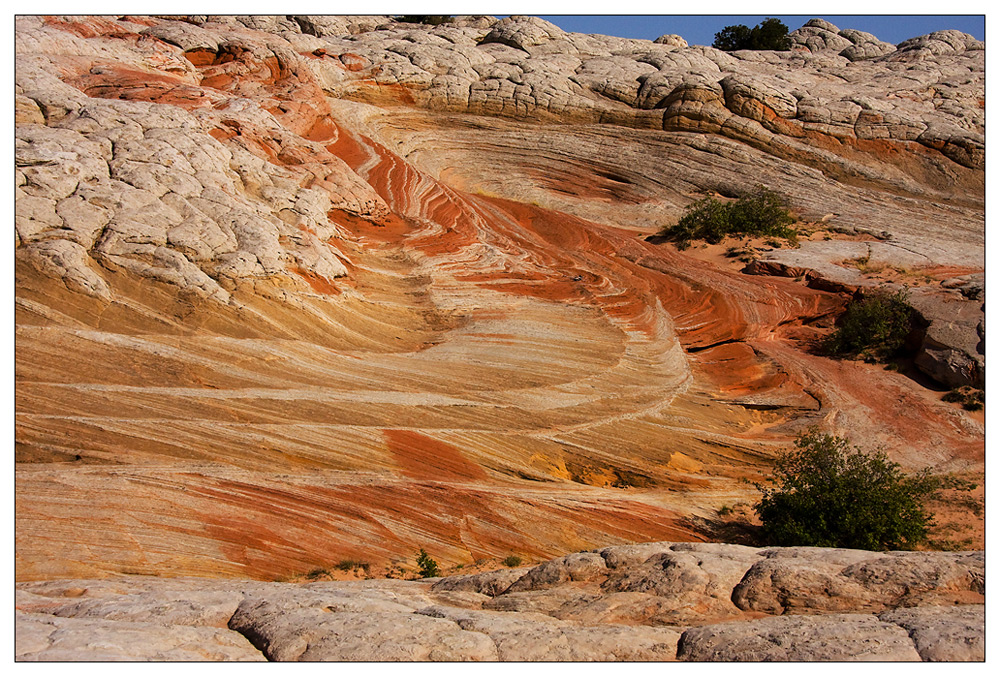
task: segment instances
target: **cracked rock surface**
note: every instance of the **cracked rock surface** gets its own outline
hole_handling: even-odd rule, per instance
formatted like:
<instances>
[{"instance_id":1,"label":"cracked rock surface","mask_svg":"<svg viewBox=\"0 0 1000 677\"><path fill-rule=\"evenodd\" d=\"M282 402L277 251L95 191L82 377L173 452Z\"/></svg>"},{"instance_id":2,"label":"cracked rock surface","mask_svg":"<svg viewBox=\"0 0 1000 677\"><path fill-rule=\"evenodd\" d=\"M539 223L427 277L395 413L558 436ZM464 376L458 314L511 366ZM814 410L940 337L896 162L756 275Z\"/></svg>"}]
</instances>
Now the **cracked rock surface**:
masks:
<instances>
[{"instance_id":1,"label":"cracked rock surface","mask_svg":"<svg viewBox=\"0 0 1000 677\"><path fill-rule=\"evenodd\" d=\"M485 575L423 580L375 580L297 584L140 577L22 583L17 585L17 660L525 661L854 661L982 661L984 656L984 553L883 553L815 548L753 548L715 544L651 543L568 555L527 569L498 571L514 581L487 591L458 593L469 580L479 587ZM749 600L746 589L760 589L763 570L780 590L781 606Z\"/></svg>"}]
</instances>

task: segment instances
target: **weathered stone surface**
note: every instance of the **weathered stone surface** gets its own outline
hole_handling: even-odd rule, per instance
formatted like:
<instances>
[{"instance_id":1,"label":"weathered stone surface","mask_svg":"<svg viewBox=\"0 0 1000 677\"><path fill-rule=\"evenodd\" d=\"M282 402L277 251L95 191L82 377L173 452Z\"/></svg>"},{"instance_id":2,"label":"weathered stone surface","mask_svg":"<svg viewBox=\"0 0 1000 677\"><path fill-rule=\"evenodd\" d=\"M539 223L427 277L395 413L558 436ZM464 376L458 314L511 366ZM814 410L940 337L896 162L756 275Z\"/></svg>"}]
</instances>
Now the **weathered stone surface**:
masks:
<instances>
[{"instance_id":1,"label":"weathered stone surface","mask_svg":"<svg viewBox=\"0 0 1000 677\"><path fill-rule=\"evenodd\" d=\"M213 628L173 625L168 628L158 622L130 622L72 618L61 618L49 615L16 612L15 620L17 629L15 649L16 660L54 662L67 661L262 661L266 658L243 637L232 631Z\"/></svg>"},{"instance_id":2,"label":"weathered stone surface","mask_svg":"<svg viewBox=\"0 0 1000 677\"><path fill-rule=\"evenodd\" d=\"M302 32L319 37L334 36L341 36L347 34L356 34L366 32L391 22L390 17L374 15L335 16L321 15L297 15L291 18ZM257 17L240 18L241 22L252 28L249 21Z\"/></svg>"},{"instance_id":3,"label":"weathered stone surface","mask_svg":"<svg viewBox=\"0 0 1000 677\"><path fill-rule=\"evenodd\" d=\"M908 631L923 661L984 661L986 656L984 636L982 630L985 626L985 608L981 606L929 606L924 607L899 609L879 614L879 620L899 625Z\"/></svg>"},{"instance_id":4,"label":"weathered stone surface","mask_svg":"<svg viewBox=\"0 0 1000 677\"><path fill-rule=\"evenodd\" d=\"M915 308L926 328L915 362L922 371L944 385L953 388L968 386L981 389L985 387L985 337L983 329L985 320L985 303L982 298L982 287L974 282L966 282L957 287L959 291L946 294L926 292L909 294L909 303Z\"/></svg>"},{"instance_id":5,"label":"weathered stone surface","mask_svg":"<svg viewBox=\"0 0 1000 677\"><path fill-rule=\"evenodd\" d=\"M322 594L313 593L309 595L295 595L264 599L251 597L242 603L229 623L230 628L243 634L271 660L281 661L356 660L372 661L457 660L497 660L496 647L485 634L464 631L454 622L413 614L405 607L387 610L384 602L377 600L365 601L355 609L347 610L336 605L328 606Z\"/></svg>"},{"instance_id":6,"label":"weathered stone surface","mask_svg":"<svg viewBox=\"0 0 1000 677\"><path fill-rule=\"evenodd\" d=\"M558 586L569 581L581 582L600 581L607 576L607 568L603 557L597 553L575 553L556 560L552 560L532 569L521 577L508 588L508 592L522 592L534 590L542 590Z\"/></svg>"},{"instance_id":7,"label":"weathered stone surface","mask_svg":"<svg viewBox=\"0 0 1000 677\"><path fill-rule=\"evenodd\" d=\"M674 624L735 616L740 613L731 600L734 588L751 566L761 558L751 549L731 551L711 552L696 546L689 551L675 549L671 552L654 555L638 566L622 567L613 574L602 587L606 593L628 593L641 592L657 597L657 608L649 617L661 622Z\"/></svg>"},{"instance_id":8,"label":"weathered stone surface","mask_svg":"<svg viewBox=\"0 0 1000 677\"><path fill-rule=\"evenodd\" d=\"M840 36L849 40L853 44L841 51L840 55L845 57L852 61L875 58L894 52L897 48L890 43L879 40L872 34L862 31L850 29L838 32Z\"/></svg>"},{"instance_id":9,"label":"weathered stone surface","mask_svg":"<svg viewBox=\"0 0 1000 677\"><path fill-rule=\"evenodd\" d=\"M250 101L209 95L216 108L210 112L196 102L151 106L137 95L121 96L127 101L111 101L115 91L97 90L136 75L104 66L75 81L83 90L105 99L68 101L58 128L26 123L18 126L17 164L24 179L19 195L17 225L20 242L69 238L89 251L89 257L110 268L120 267L142 276L178 286L181 292L230 303L227 289L240 279L289 275L291 268L310 279L331 280L346 275L345 256L330 240L342 235L326 216L333 207L378 220L388 213L386 205L343 162L308 139L290 140L275 117ZM217 32L184 21L165 21L140 31L190 52L217 53L225 39ZM32 260L46 273L68 280L76 288L108 300L102 269L76 254L47 266L52 257L36 256ZM217 138L236 132L277 134L281 161L274 163L260 145L226 147ZM18 72L24 97L30 99L48 76L43 62L26 58ZM186 86L182 79L168 84L176 90ZM296 157L289 142L303 148ZM143 87L124 81L122 87Z\"/></svg>"},{"instance_id":10,"label":"weathered stone surface","mask_svg":"<svg viewBox=\"0 0 1000 677\"><path fill-rule=\"evenodd\" d=\"M732 592L732 600L740 609L776 614L805 610L832 611L866 610L877 611L909 604L942 604L981 601L983 592L984 561L978 554L937 552L876 554L859 551L792 548L767 551L764 559L753 565ZM818 552L824 553L822 558L816 556Z\"/></svg>"},{"instance_id":11,"label":"weathered stone surface","mask_svg":"<svg viewBox=\"0 0 1000 677\"><path fill-rule=\"evenodd\" d=\"M508 590L512 584L524 576L528 569L523 568L504 569L465 576L453 576L445 578L434 584L432 591L461 591L474 592L494 597Z\"/></svg>"},{"instance_id":12,"label":"weathered stone surface","mask_svg":"<svg viewBox=\"0 0 1000 677\"><path fill-rule=\"evenodd\" d=\"M562 30L550 22L535 17L521 16L510 16L494 24L489 33L483 38L482 43L497 43L513 47L531 53L532 49L546 44L551 41L560 39L565 34Z\"/></svg>"},{"instance_id":13,"label":"weathered stone surface","mask_svg":"<svg viewBox=\"0 0 1000 677\"><path fill-rule=\"evenodd\" d=\"M435 581L381 579L295 583L130 576L96 580L52 580L16 585L16 659L21 660L120 660L435 661L699 661L982 660L984 654L983 553L878 553L818 548L776 548L761 550L724 544L652 543L608 549L607 572L599 576L560 576L558 583L540 575L590 562L594 553L575 553L532 568L544 589L495 593L495 598L461 588L490 581L488 574L442 578ZM769 562L781 562L784 568L770 570L784 600L800 600L745 611L735 606L747 584ZM978 603L956 599L945 595L971 587L979 591ZM852 595L841 579L850 580L870 596ZM800 603L839 595L837 604ZM758 560L742 583L739 574L754 559ZM874 616L872 600L879 594L881 612Z\"/></svg>"},{"instance_id":14,"label":"weathered stone surface","mask_svg":"<svg viewBox=\"0 0 1000 677\"><path fill-rule=\"evenodd\" d=\"M903 627L880 621L871 615L849 614L837 614L821 616L786 616L764 619L751 623L727 623L686 630L679 641L678 660L694 661L920 661L921 657Z\"/></svg>"},{"instance_id":15,"label":"weathered stone surface","mask_svg":"<svg viewBox=\"0 0 1000 677\"><path fill-rule=\"evenodd\" d=\"M155 591L121 598L103 599L89 599L76 603L67 604L52 613L56 616L70 618L95 618L118 621L152 621L176 625L224 627L233 614L242 596L236 593L210 592L198 594L185 591L185 599L179 600L159 594Z\"/></svg>"},{"instance_id":16,"label":"weathered stone surface","mask_svg":"<svg viewBox=\"0 0 1000 677\"><path fill-rule=\"evenodd\" d=\"M927 35L914 37L904 41L897 46L900 60L921 60L944 54L984 50L984 44L968 35L956 30L937 31Z\"/></svg>"},{"instance_id":17,"label":"weathered stone surface","mask_svg":"<svg viewBox=\"0 0 1000 677\"><path fill-rule=\"evenodd\" d=\"M464 629L487 634L496 643L498 659L502 661L661 661L674 659L680 632L672 628L658 628L615 626L585 627L530 612L516 614L491 611L461 611L439 607L429 607L418 612L424 615L451 619Z\"/></svg>"},{"instance_id":18,"label":"weathered stone surface","mask_svg":"<svg viewBox=\"0 0 1000 677\"><path fill-rule=\"evenodd\" d=\"M525 612L546 614L557 618L561 617L564 609L571 614L579 607L585 607L599 600L601 596L598 588L594 586L582 590L578 587L559 587L547 589L518 592L510 592L501 595L483 604L483 609L507 612Z\"/></svg>"}]
</instances>

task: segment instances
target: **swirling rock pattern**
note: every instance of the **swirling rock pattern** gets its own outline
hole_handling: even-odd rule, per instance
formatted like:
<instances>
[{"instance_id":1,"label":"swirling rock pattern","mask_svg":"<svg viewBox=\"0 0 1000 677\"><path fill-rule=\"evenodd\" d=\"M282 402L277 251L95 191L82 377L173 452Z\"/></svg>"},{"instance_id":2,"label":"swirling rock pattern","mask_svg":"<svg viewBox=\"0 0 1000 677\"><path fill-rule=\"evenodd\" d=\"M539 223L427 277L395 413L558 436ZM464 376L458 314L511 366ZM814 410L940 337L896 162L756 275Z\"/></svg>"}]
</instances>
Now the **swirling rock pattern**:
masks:
<instances>
[{"instance_id":1,"label":"swirling rock pattern","mask_svg":"<svg viewBox=\"0 0 1000 677\"><path fill-rule=\"evenodd\" d=\"M905 250L961 275L983 270L983 48L968 36L935 34L879 56L851 61L835 39L787 54L722 52L666 38L655 42L566 33L537 19L472 17L431 29L376 17L193 17L19 17L15 36L17 577L24 580L123 573L278 578L351 557L389 563L423 546L450 564L519 552L536 559L616 543L708 538L699 524L721 505L748 498L746 484L803 427L822 422L886 448L905 466L977 471L983 463L983 427L901 375L811 355L796 338L839 313L847 298L785 278L750 276L707 264L644 240L707 190L732 195L762 182L782 190L807 217L890 232ZM719 570L700 581L717 611ZM645 579L628 579L616 595L635 595ZM867 36L837 36L853 45L872 45Z\"/></svg>"}]
</instances>

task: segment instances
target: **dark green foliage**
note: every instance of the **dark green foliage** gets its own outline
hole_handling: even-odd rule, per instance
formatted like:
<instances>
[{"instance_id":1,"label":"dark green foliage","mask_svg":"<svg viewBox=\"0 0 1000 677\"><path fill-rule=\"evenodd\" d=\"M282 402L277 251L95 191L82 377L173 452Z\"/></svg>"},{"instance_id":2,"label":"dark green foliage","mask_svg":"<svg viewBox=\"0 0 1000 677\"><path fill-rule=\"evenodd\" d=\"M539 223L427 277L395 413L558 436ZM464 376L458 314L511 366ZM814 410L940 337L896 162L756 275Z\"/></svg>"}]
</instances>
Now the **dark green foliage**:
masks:
<instances>
[{"instance_id":1,"label":"dark green foliage","mask_svg":"<svg viewBox=\"0 0 1000 677\"><path fill-rule=\"evenodd\" d=\"M748 26L741 24L727 26L719 32L715 34L713 45L716 49L727 51L735 51L741 49L746 49L750 41L751 30Z\"/></svg>"},{"instance_id":2,"label":"dark green foliage","mask_svg":"<svg viewBox=\"0 0 1000 677\"><path fill-rule=\"evenodd\" d=\"M453 22L455 17L448 15L404 15L394 17L396 21L406 23L416 23L428 25L439 25Z\"/></svg>"},{"instance_id":3,"label":"dark green foliage","mask_svg":"<svg viewBox=\"0 0 1000 677\"><path fill-rule=\"evenodd\" d=\"M715 35L714 47L723 51L750 50L767 50L788 51L791 46L787 26L777 19L773 18L768 18L752 29L742 24L728 26Z\"/></svg>"},{"instance_id":4,"label":"dark green foliage","mask_svg":"<svg viewBox=\"0 0 1000 677\"><path fill-rule=\"evenodd\" d=\"M436 577L440 574L438 563L433 559L429 555L422 547L418 554L416 561L419 568L419 572L422 578L431 578Z\"/></svg>"},{"instance_id":5,"label":"dark green foliage","mask_svg":"<svg viewBox=\"0 0 1000 677\"><path fill-rule=\"evenodd\" d=\"M788 28L784 23L775 18L767 18L752 30L749 49L786 51L790 49L792 43L788 37Z\"/></svg>"},{"instance_id":6,"label":"dark green foliage","mask_svg":"<svg viewBox=\"0 0 1000 677\"><path fill-rule=\"evenodd\" d=\"M984 409L985 397L985 392L968 386L962 386L951 391L943 396L942 400L946 402L954 402L961 403L964 409L971 411L978 411Z\"/></svg>"},{"instance_id":7,"label":"dark green foliage","mask_svg":"<svg viewBox=\"0 0 1000 677\"><path fill-rule=\"evenodd\" d=\"M828 353L842 357L859 358L874 362L884 362L900 353L912 329L914 312L908 303L905 291L893 293L883 290L876 290L859 299L852 300L838 321L838 329L826 340L825 348Z\"/></svg>"},{"instance_id":8,"label":"dark green foliage","mask_svg":"<svg viewBox=\"0 0 1000 677\"><path fill-rule=\"evenodd\" d=\"M724 203L712 198L704 198L690 207L686 213L668 233L678 241L688 241L694 239L702 239L714 243L720 242L732 229L730 222L730 212L729 203Z\"/></svg>"},{"instance_id":9,"label":"dark green foliage","mask_svg":"<svg viewBox=\"0 0 1000 677\"><path fill-rule=\"evenodd\" d=\"M522 562L522 558L516 555L509 555L502 562L505 567L515 567L519 566Z\"/></svg>"},{"instance_id":10,"label":"dark green foliage","mask_svg":"<svg viewBox=\"0 0 1000 677\"><path fill-rule=\"evenodd\" d=\"M705 198L692 205L675 226L665 228L662 233L677 242L680 249L691 240L704 240L713 244L720 243L727 235L743 235L780 237L793 241L797 238L795 231L788 226L796 221L780 195L763 187L759 187L751 193L732 202L724 202L711 198Z\"/></svg>"},{"instance_id":11,"label":"dark green foliage","mask_svg":"<svg viewBox=\"0 0 1000 677\"><path fill-rule=\"evenodd\" d=\"M755 508L762 522L763 535L770 545L836 547L870 550L893 550L910 549L926 540L931 520L922 503L937 490L937 482L925 473L909 477L881 451L869 455L850 445L848 440L812 431L796 440L797 449L779 458L774 467L776 486L767 488L758 486L764 495Z\"/></svg>"}]
</instances>

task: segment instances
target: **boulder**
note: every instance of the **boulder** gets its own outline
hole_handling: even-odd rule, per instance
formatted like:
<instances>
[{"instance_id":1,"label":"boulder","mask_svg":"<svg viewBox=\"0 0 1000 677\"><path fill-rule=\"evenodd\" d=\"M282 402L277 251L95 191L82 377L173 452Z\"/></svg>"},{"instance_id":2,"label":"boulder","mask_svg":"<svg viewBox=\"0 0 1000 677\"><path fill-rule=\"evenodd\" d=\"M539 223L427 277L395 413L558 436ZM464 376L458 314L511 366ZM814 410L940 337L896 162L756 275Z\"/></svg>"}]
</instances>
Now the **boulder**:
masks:
<instances>
[{"instance_id":1,"label":"boulder","mask_svg":"<svg viewBox=\"0 0 1000 677\"><path fill-rule=\"evenodd\" d=\"M486 36L482 38L481 44L496 43L505 45L531 53L535 49L563 36L564 32L552 23L536 17L520 16L511 16L496 22Z\"/></svg>"},{"instance_id":2,"label":"boulder","mask_svg":"<svg viewBox=\"0 0 1000 677\"><path fill-rule=\"evenodd\" d=\"M180 625L166 625L155 621L134 622L112 621L89 618L62 618L50 615L17 612L15 616L17 631L15 650L17 660L53 662L74 661L184 661L189 662L212 661L265 661L265 657L241 635L226 629Z\"/></svg>"},{"instance_id":3,"label":"boulder","mask_svg":"<svg viewBox=\"0 0 1000 677\"><path fill-rule=\"evenodd\" d=\"M876 554L850 550L789 548L769 550L763 559L752 566L733 591L732 600L739 609L775 614L798 613L807 610L830 612L853 611L880 611L910 604L944 604L966 602L982 598L983 559L974 554L936 552Z\"/></svg>"},{"instance_id":4,"label":"boulder","mask_svg":"<svg viewBox=\"0 0 1000 677\"><path fill-rule=\"evenodd\" d=\"M229 623L229 627L244 635L272 661L413 661L498 660L495 644L484 634L465 631L452 621L416 614L404 607L387 608L379 599L363 600L353 608L328 605L321 593L266 597L249 597L242 602Z\"/></svg>"},{"instance_id":5,"label":"boulder","mask_svg":"<svg viewBox=\"0 0 1000 677\"><path fill-rule=\"evenodd\" d=\"M686 630L680 638L677 657L683 661L731 661L735 662L788 661L802 662L819 661L920 661L921 657L904 628L869 615L855 614L834 614L821 616L786 616L762 619L753 623L725 623Z\"/></svg>"},{"instance_id":6,"label":"boulder","mask_svg":"<svg viewBox=\"0 0 1000 677\"><path fill-rule=\"evenodd\" d=\"M930 377L949 388L965 386L981 389L985 388L985 337L983 328L985 319L985 302L981 299L982 285L970 280L949 286L956 292L944 292L917 290L909 294L908 300L918 313L921 324L926 326L915 361L916 366Z\"/></svg>"},{"instance_id":7,"label":"boulder","mask_svg":"<svg viewBox=\"0 0 1000 677\"><path fill-rule=\"evenodd\" d=\"M453 576L441 579L432 586L433 591L459 591L474 592L494 597L508 590L512 584L524 576L530 569L522 567L513 569L504 569L463 576Z\"/></svg>"},{"instance_id":8,"label":"boulder","mask_svg":"<svg viewBox=\"0 0 1000 677\"><path fill-rule=\"evenodd\" d=\"M601 581L607 576L607 567L604 559L599 553L575 553L555 560L551 560L528 571L510 586L506 591L513 593L547 589L558 586L571 581L582 582Z\"/></svg>"},{"instance_id":9,"label":"boulder","mask_svg":"<svg viewBox=\"0 0 1000 677\"><path fill-rule=\"evenodd\" d=\"M898 625L907 630L922 660L927 661L985 661L985 644L982 629L985 625L985 610L982 605L967 606L936 606L903 608L878 614L880 620Z\"/></svg>"}]
</instances>

